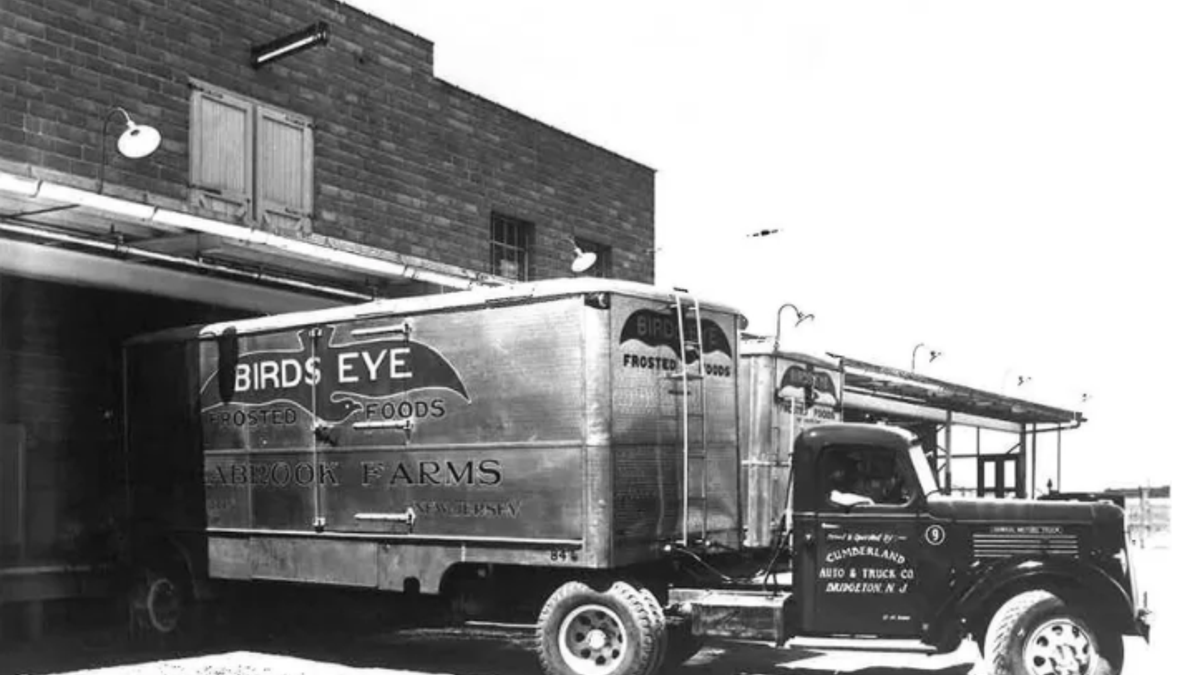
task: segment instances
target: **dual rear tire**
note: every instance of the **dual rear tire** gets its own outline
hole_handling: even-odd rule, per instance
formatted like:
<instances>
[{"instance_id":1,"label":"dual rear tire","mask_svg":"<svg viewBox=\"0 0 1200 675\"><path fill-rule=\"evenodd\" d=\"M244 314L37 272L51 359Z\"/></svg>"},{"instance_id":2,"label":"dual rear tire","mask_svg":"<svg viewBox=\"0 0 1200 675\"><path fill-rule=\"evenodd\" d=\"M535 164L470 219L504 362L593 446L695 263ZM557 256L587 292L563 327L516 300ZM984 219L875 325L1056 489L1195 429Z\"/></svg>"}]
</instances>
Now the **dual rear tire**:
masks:
<instances>
[{"instance_id":1,"label":"dual rear tire","mask_svg":"<svg viewBox=\"0 0 1200 675\"><path fill-rule=\"evenodd\" d=\"M675 636L676 630L670 630L659 601L649 590L624 581L617 581L604 586L571 580L558 588L544 604L537 623L538 657L545 675L653 675L665 665L672 666L681 662L668 639L668 632Z\"/></svg>"}]
</instances>

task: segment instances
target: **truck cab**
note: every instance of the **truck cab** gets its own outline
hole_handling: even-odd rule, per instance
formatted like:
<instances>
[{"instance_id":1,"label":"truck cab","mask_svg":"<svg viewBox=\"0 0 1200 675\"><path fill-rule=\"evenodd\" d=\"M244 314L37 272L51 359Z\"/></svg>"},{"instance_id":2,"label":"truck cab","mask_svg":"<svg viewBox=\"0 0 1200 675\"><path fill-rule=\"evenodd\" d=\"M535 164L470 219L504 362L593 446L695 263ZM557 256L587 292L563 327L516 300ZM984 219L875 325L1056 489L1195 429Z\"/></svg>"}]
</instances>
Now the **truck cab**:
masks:
<instances>
[{"instance_id":1,"label":"truck cab","mask_svg":"<svg viewBox=\"0 0 1200 675\"><path fill-rule=\"evenodd\" d=\"M693 619L693 632L730 637L766 636L781 644L794 639L817 646L863 648L863 640L888 641L930 653L954 651L966 635L974 639L994 673L1119 672L1123 661L1122 634L1148 636L1147 614L1138 595L1127 551L1123 512L1113 504L953 498L941 494L929 462L913 434L883 425L828 424L804 431L795 442L791 592L756 593L754 602L734 589L724 601L717 593L676 595Z\"/></svg>"}]
</instances>

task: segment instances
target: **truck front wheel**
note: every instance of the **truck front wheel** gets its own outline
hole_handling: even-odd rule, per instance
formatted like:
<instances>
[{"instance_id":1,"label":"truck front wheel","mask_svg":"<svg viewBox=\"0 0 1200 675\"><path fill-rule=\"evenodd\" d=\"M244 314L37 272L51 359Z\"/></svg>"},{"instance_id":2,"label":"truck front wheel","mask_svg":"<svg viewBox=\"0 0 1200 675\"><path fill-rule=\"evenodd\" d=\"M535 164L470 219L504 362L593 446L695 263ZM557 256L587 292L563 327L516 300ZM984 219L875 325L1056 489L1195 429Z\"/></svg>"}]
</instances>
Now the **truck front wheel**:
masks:
<instances>
[{"instance_id":1,"label":"truck front wheel","mask_svg":"<svg viewBox=\"0 0 1200 675\"><path fill-rule=\"evenodd\" d=\"M664 632L646 596L626 582L617 582L602 591L582 582L572 581L560 586L544 604L537 624L538 654L542 668L547 675L650 675L656 666Z\"/></svg>"},{"instance_id":2,"label":"truck front wheel","mask_svg":"<svg viewBox=\"0 0 1200 675\"><path fill-rule=\"evenodd\" d=\"M1055 594L1042 590L1033 590L1016 595L1005 603L993 618L988 628L985 642L984 657L994 675L1116 675L1121 671L1123 661L1123 644L1120 635L1090 622L1086 616Z\"/></svg>"}]
</instances>

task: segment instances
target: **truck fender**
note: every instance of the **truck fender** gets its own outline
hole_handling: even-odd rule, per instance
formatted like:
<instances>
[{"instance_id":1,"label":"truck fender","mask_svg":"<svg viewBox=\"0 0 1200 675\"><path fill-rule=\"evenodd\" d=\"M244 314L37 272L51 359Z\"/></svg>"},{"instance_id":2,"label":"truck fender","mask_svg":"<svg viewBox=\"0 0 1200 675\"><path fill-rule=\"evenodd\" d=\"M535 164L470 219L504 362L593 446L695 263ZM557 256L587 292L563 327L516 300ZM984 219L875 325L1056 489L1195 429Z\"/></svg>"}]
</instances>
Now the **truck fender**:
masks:
<instances>
[{"instance_id":1,"label":"truck fender","mask_svg":"<svg viewBox=\"0 0 1200 675\"><path fill-rule=\"evenodd\" d=\"M1059 588L1085 592L1088 606L1094 609L1101 618L1123 632L1131 630L1136 619L1134 603L1120 583L1102 569L1089 563L1073 560L1049 559L1019 559L1004 562L1000 566L983 569L977 579L947 607L942 610L938 624L947 625L955 618L965 620L970 632L975 633L985 630L991 613L1006 599L1019 592L1035 588L1055 589Z\"/></svg>"}]
</instances>

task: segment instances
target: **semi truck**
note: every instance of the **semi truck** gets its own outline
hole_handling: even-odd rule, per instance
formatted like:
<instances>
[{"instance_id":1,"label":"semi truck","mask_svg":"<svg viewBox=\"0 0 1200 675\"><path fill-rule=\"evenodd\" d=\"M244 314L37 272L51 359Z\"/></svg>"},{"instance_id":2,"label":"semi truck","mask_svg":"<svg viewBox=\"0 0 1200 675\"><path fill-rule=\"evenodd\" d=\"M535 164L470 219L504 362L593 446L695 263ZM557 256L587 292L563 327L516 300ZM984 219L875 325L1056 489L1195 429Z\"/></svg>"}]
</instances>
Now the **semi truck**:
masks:
<instances>
[{"instance_id":1,"label":"semi truck","mask_svg":"<svg viewBox=\"0 0 1200 675\"><path fill-rule=\"evenodd\" d=\"M1123 635L1148 635L1147 615L1136 586L1120 509L1109 504L966 500L943 496L913 436L901 429L824 420L792 430L796 401L809 408L841 395L836 370L772 352L741 354L739 335L746 322L736 309L680 291L609 280L569 278L176 329L135 338L125 346L125 442L131 558L138 564L131 595L139 625L166 638L187 631L209 598L270 586L294 595L332 589L365 594L396 607L431 596L457 621L503 618L536 624L538 658L546 675L650 675L685 661L708 639L757 640L831 648L873 646L947 652L971 636L995 673L1120 672ZM785 452L761 438L787 425Z\"/></svg>"}]
</instances>

